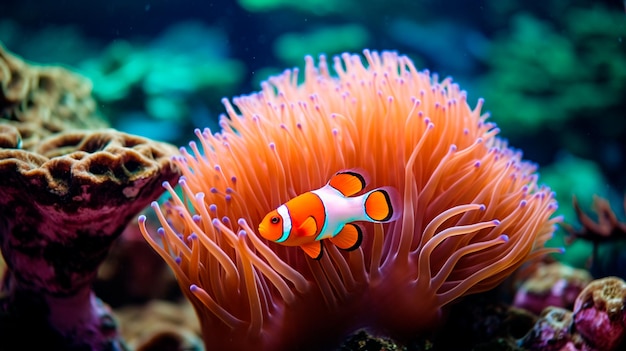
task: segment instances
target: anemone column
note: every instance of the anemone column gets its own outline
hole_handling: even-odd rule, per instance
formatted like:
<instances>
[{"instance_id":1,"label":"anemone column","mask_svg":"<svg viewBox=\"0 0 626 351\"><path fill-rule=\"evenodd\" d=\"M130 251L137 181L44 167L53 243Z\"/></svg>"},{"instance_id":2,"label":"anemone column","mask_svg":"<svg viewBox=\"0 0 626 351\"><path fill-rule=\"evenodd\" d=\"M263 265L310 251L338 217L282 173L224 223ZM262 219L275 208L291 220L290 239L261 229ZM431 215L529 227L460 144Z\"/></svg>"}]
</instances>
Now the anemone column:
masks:
<instances>
[{"instance_id":1,"label":"anemone column","mask_svg":"<svg viewBox=\"0 0 626 351\"><path fill-rule=\"evenodd\" d=\"M3 136L2 140L16 140L16 145L4 145L0 150L0 244L8 269L3 282L3 298L0 305L0 338L2 348L23 349L106 350L123 349L115 321L106 305L97 298L91 288L99 265L104 259L113 240L119 236L129 221L162 192L161 182L174 180L179 175L169 159L175 149L171 146L111 130L92 132L66 132L45 140L31 151L19 149L19 137ZM36 338L19 338L25 329ZM5 128L4 134L12 132Z\"/></svg>"}]
</instances>

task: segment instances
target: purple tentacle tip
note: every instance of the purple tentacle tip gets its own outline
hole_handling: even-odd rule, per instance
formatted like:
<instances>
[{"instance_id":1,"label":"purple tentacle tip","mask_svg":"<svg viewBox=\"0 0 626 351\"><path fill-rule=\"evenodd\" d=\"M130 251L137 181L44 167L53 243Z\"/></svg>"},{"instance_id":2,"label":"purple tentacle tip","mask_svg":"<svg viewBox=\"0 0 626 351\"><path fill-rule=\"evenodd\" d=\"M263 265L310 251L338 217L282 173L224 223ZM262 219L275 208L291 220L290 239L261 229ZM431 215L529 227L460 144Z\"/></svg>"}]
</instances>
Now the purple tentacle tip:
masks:
<instances>
[{"instance_id":1,"label":"purple tentacle tip","mask_svg":"<svg viewBox=\"0 0 626 351\"><path fill-rule=\"evenodd\" d=\"M192 216L192 220L197 223L201 221L201 216L200 216L196 214Z\"/></svg>"},{"instance_id":2,"label":"purple tentacle tip","mask_svg":"<svg viewBox=\"0 0 626 351\"><path fill-rule=\"evenodd\" d=\"M486 206L483 204L481 204L479 208L480 211L482 211L486 210Z\"/></svg>"},{"instance_id":3,"label":"purple tentacle tip","mask_svg":"<svg viewBox=\"0 0 626 351\"><path fill-rule=\"evenodd\" d=\"M498 225L500 225L501 221L497 219L496 219L492 221L493 224L497 226Z\"/></svg>"},{"instance_id":4,"label":"purple tentacle tip","mask_svg":"<svg viewBox=\"0 0 626 351\"><path fill-rule=\"evenodd\" d=\"M501 234L503 235L500 235L500 239L504 241L504 242L508 242L509 240L509 236L505 234Z\"/></svg>"},{"instance_id":5,"label":"purple tentacle tip","mask_svg":"<svg viewBox=\"0 0 626 351\"><path fill-rule=\"evenodd\" d=\"M164 236L165 234L165 229L163 227L159 227L157 230L157 234L161 236Z\"/></svg>"},{"instance_id":6,"label":"purple tentacle tip","mask_svg":"<svg viewBox=\"0 0 626 351\"><path fill-rule=\"evenodd\" d=\"M193 284L191 284L189 288L191 292L194 292L198 290L199 289L197 285Z\"/></svg>"},{"instance_id":7,"label":"purple tentacle tip","mask_svg":"<svg viewBox=\"0 0 626 351\"><path fill-rule=\"evenodd\" d=\"M182 262L182 258L179 256L178 255L175 259L175 262L180 265Z\"/></svg>"},{"instance_id":8,"label":"purple tentacle tip","mask_svg":"<svg viewBox=\"0 0 626 351\"><path fill-rule=\"evenodd\" d=\"M195 233L191 233L187 239L188 241L197 240L198 238L197 234L194 232Z\"/></svg>"},{"instance_id":9,"label":"purple tentacle tip","mask_svg":"<svg viewBox=\"0 0 626 351\"><path fill-rule=\"evenodd\" d=\"M209 207L209 211L213 212L213 213L217 212L217 206L215 204L211 204Z\"/></svg>"},{"instance_id":10,"label":"purple tentacle tip","mask_svg":"<svg viewBox=\"0 0 626 351\"><path fill-rule=\"evenodd\" d=\"M240 226L244 226L246 223L245 219L243 218L239 218L237 222Z\"/></svg>"},{"instance_id":11,"label":"purple tentacle tip","mask_svg":"<svg viewBox=\"0 0 626 351\"><path fill-rule=\"evenodd\" d=\"M146 216L144 215L140 215L138 218L138 222L141 224L145 223L146 221Z\"/></svg>"}]
</instances>

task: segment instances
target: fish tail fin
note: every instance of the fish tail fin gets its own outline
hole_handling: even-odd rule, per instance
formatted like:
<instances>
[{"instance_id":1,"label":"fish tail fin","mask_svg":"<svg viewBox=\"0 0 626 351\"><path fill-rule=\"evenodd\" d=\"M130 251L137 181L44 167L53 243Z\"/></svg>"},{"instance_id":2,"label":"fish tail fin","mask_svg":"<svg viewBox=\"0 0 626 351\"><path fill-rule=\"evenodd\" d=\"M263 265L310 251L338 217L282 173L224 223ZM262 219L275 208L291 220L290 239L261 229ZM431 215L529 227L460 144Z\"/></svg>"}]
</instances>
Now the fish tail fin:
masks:
<instances>
[{"instance_id":1,"label":"fish tail fin","mask_svg":"<svg viewBox=\"0 0 626 351\"><path fill-rule=\"evenodd\" d=\"M365 213L371 221L378 222L388 222L393 221L399 218L402 210L400 194L395 188L387 186L372 190L364 195L364 207Z\"/></svg>"}]
</instances>

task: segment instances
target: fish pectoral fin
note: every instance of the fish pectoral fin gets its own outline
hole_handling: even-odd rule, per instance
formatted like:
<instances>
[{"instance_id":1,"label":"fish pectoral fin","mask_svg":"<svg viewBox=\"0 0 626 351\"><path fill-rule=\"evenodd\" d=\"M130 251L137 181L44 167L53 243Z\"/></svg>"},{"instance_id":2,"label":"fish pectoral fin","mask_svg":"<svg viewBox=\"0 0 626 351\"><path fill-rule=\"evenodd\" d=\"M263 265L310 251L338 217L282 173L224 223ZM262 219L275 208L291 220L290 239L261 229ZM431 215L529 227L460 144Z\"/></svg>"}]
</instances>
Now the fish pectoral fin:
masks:
<instances>
[{"instance_id":1,"label":"fish pectoral fin","mask_svg":"<svg viewBox=\"0 0 626 351\"><path fill-rule=\"evenodd\" d=\"M304 244L300 246L303 251L310 257L316 260L317 260L321 259L322 255L322 242L320 241L314 241L314 242L306 244Z\"/></svg>"},{"instance_id":2,"label":"fish pectoral fin","mask_svg":"<svg viewBox=\"0 0 626 351\"><path fill-rule=\"evenodd\" d=\"M317 232L317 225L315 220L314 217L310 216L298 227L298 235L299 235L304 237L315 236Z\"/></svg>"},{"instance_id":3,"label":"fish pectoral fin","mask_svg":"<svg viewBox=\"0 0 626 351\"><path fill-rule=\"evenodd\" d=\"M364 189L366 185L365 177L360 173L356 171L352 170L348 170L344 171L341 171L337 173L329 180L328 185L342 193L346 197L354 195Z\"/></svg>"},{"instance_id":4,"label":"fish pectoral fin","mask_svg":"<svg viewBox=\"0 0 626 351\"><path fill-rule=\"evenodd\" d=\"M335 245L339 248L344 250L351 251L357 249L361 244L363 235L361 227L353 223L347 223L338 234L331 238L329 240Z\"/></svg>"}]
</instances>

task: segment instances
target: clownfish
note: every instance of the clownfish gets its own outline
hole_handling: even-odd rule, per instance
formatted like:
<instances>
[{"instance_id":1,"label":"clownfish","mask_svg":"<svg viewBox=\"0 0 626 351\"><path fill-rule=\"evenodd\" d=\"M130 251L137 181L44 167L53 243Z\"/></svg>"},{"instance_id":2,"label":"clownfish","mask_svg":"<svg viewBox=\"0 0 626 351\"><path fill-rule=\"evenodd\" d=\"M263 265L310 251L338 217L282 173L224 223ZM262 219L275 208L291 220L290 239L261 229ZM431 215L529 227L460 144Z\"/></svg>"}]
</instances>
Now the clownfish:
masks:
<instances>
[{"instance_id":1,"label":"clownfish","mask_svg":"<svg viewBox=\"0 0 626 351\"><path fill-rule=\"evenodd\" d=\"M359 196L354 196L366 187L366 179L362 172L354 170L345 170L337 173L331 178L325 186L302 194L281 205L267 214L261 222L258 229L261 236L266 239L287 246L298 246L309 256L314 259L320 259L322 255L322 242L327 239L341 249L350 251L356 249L360 246L363 234L361 227L352 222L362 221L379 223L395 221L400 215L400 197L395 188L387 186L375 189Z\"/></svg>"}]
</instances>

